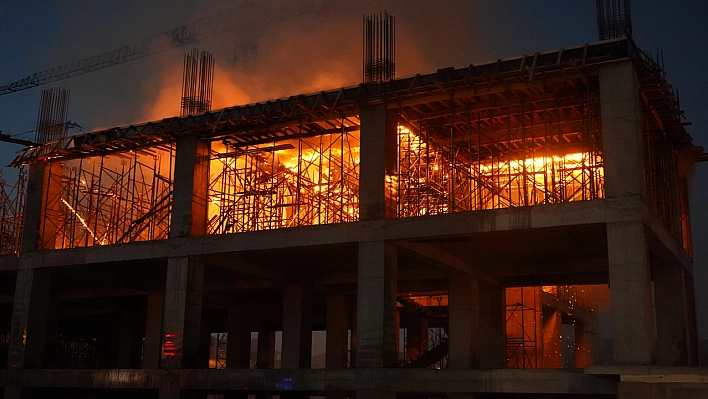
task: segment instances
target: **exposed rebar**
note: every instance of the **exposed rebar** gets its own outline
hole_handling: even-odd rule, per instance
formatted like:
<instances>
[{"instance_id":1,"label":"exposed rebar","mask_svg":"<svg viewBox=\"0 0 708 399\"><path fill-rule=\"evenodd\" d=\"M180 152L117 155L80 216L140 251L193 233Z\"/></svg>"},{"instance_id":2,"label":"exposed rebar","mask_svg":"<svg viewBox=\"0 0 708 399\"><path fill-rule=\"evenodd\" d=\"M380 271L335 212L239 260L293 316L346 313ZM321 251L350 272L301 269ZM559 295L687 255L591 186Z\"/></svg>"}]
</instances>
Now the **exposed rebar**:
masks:
<instances>
[{"instance_id":1,"label":"exposed rebar","mask_svg":"<svg viewBox=\"0 0 708 399\"><path fill-rule=\"evenodd\" d=\"M203 51L200 54L198 49L193 49L192 52L185 54L182 96L181 103L181 116L206 112L211 110L213 84L214 62L212 56L209 52Z\"/></svg>"},{"instance_id":2,"label":"exposed rebar","mask_svg":"<svg viewBox=\"0 0 708 399\"><path fill-rule=\"evenodd\" d=\"M363 72L364 82L377 82L386 81L395 78L395 17L386 12L369 16L364 16L363 31Z\"/></svg>"},{"instance_id":3,"label":"exposed rebar","mask_svg":"<svg viewBox=\"0 0 708 399\"><path fill-rule=\"evenodd\" d=\"M597 21L599 40L606 40L624 37L632 37L632 30L631 7L630 0L596 0L597 14Z\"/></svg>"},{"instance_id":4,"label":"exposed rebar","mask_svg":"<svg viewBox=\"0 0 708 399\"><path fill-rule=\"evenodd\" d=\"M35 142L41 144L60 139L66 136L69 95L69 91L58 87L42 90L36 132Z\"/></svg>"}]
</instances>

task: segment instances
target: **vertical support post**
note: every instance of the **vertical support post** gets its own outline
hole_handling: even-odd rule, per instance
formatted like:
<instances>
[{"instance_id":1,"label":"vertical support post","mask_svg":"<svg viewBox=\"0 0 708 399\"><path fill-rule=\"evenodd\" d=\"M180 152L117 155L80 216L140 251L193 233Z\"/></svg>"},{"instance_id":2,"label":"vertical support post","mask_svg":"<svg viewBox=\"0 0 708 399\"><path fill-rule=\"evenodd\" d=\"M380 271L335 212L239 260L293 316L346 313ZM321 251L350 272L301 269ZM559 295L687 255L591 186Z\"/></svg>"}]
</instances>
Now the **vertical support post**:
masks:
<instances>
[{"instance_id":1,"label":"vertical support post","mask_svg":"<svg viewBox=\"0 0 708 399\"><path fill-rule=\"evenodd\" d=\"M8 357L8 368L14 369L29 368L40 368L45 367L45 349L51 297L51 276L48 271L35 269L21 269L17 272L15 293Z\"/></svg>"},{"instance_id":2,"label":"vertical support post","mask_svg":"<svg viewBox=\"0 0 708 399\"><path fill-rule=\"evenodd\" d=\"M21 249L22 253L42 249L54 249L58 232L57 225L57 218L61 215L60 204L61 187L58 181L63 172L62 165L57 162L47 164L44 160L29 165L28 181L25 205Z\"/></svg>"},{"instance_id":3,"label":"vertical support post","mask_svg":"<svg viewBox=\"0 0 708 399\"><path fill-rule=\"evenodd\" d=\"M208 186L210 147L207 141L199 140L196 135L177 138L176 147L173 200L170 237L189 236L200 236L206 234L207 224Z\"/></svg>"},{"instance_id":4,"label":"vertical support post","mask_svg":"<svg viewBox=\"0 0 708 399\"><path fill-rule=\"evenodd\" d=\"M464 369L475 368L479 366L480 341L479 329L480 317L480 295L479 280L475 277L465 273L450 273L449 278L449 346L448 369Z\"/></svg>"},{"instance_id":5,"label":"vertical support post","mask_svg":"<svg viewBox=\"0 0 708 399\"><path fill-rule=\"evenodd\" d=\"M285 369L309 369L311 365L312 337L312 298L313 294L311 285L304 283L286 285L284 291L283 315L282 356L281 367Z\"/></svg>"},{"instance_id":6,"label":"vertical support post","mask_svg":"<svg viewBox=\"0 0 708 399\"><path fill-rule=\"evenodd\" d=\"M145 340L143 354L143 369L158 369L159 367L161 353L163 313L164 300L165 300L164 292L159 291L157 292L152 292L148 294L146 314Z\"/></svg>"},{"instance_id":7,"label":"vertical support post","mask_svg":"<svg viewBox=\"0 0 708 399\"><path fill-rule=\"evenodd\" d=\"M425 354L428 350L428 320L424 317L410 317L409 323L407 327L405 354L406 360L410 361L417 359Z\"/></svg>"},{"instance_id":8,"label":"vertical support post","mask_svg":"<svg viewBox=\"0 0 708 399\"><path fill-rule=\"evenodd\" d=\"M502 286L480 285L480 314L479 331L480 341L484 345L480 345L479 368L504 368L506 363L506 335L505 326L506 322L505 307L505 290Z\"/></svg>"},{"instance_id":9,"label":"vertical support post","mask_svg":"<svg viewBox=\"0 0 708 399\"><path fill-rule=\"evenodd\" d=\"M656 364L662 366L688 366L688 333L689 329L688 322L687 301L682 270L682 266L678 264L661 262L652 258L652 273L654 284L655 305L657 330L656 349Z\"/></svg>"},{"instance_id":10,"label":"vertical support post","mask_svg":"<svg viewBox=\"0 0 708 399\"><path fill-rule=\"evenodd\" d=\"M246 309L242 307L232 307L228 309L228 328L226 362L227 369L250 369L251 326Z\"/></svg>"},{"instance_id":11,"label":"vertical support post","mask_svg":"<svg viewBox=\"0 0 708 399\"><path fill-rule=\"evenodd\" d=\"M115 365L106 365L109 367L124 369L131 368L131 364L132 354L135 349L133 346L134 342L134 334L135 326L133 323L134 315L127 313L120 313L114 320L113 337L115 340L115 345L111 345L115 348Z\"/></svg>"},{"instance_id":12,"label":"vertical support post","mask_svg":"<svg viewBox=\"0 0 708 399\"><path fill-rule=\"evenodd\" d=\"M387 243L383 241L359 242L357 302L357 345L356 366L360 368L371 368L392 367L396 365L398 349L396 345L397 335L396 325L397 265L397 249L394 244Z\"/></svg>"},{"instance_id":13,"label":"vertical support post","mask_svg":"<svg viewBox=\"0 0 708 399\"><path fill-rule=\"evenodd\" d=\"M325 365L327 369L347 368L347 363L349 311L348 303L345 296L341 295L329 295L327 298L326 341L326 352Z\"/></svg>"},{"instance_id":14,"label":"vertical support post","mask_svg":"<svg viewBox=\"0 0 708 399\"><path fill-rule=\"evenodd\" d=\"M562 331L562 316L559 310L547 308L543 310L543 333L542 337L543 343L543 368L563 368ZM537 305L542 307L540 301Z\"/></svg>"},{"instance_id":15,"label":"vertical support post","mask_svg":"<svg viewBox=\"0 0 708 399\"><path fill-rule=\"evenodd\" d=\"M654 320L652 306L652 299L648 252L643 224L639 219L635 221L615 222L607 224L610 288L612 322L612 331L614 343L614 361L619 364L648 365L652 363L655 353Z\"/></svg>"},{"instance_id":16,"label":"vertical support post","mask_svg":"<svg viewBox=\"0 0 708 399\"><path fill-rule=\"evenodd\" d=\"M633 220L607 223L609 268L613 325L614 359L616 363L639 365L651 364L655 354L654 326L648 252L641 215L638 210ZM644 172L644 155L641 122L641 100L639 94L639 85L635 69L631 61L602 65L599 72L603 151L606 195L608 199L629 196L643 197L645 193Z\"/></svg>"},{"instance_id":17,"label":"vertical support post","mask_svg":"<svg viewBox=\"0 0 708 399\"><path fill-rule=\"evenodd\" d=\"M163 325L163 351L162 356L164 368L195 368L200 360L199 352L200 344L202 297L204 267L201 263L187 257L168 258Z\"/></svg>"},{"instance_id":18,"label":"vertical support post","mask_svg":"<svg viewBox=\"0 0 708 399\"><path fill-rule=\"evenodd\" d=\"M694 277L687 270L683 269L684 284L686 307L686 313L688 332L687 330L688 364L690 366L700 366L698 334L696 312L696 304L694 287Z\"/></svg>"},{"instance_id":19,"label":"vertical support post","mask_svg":"<svg viewBox=\"0 0 708 399\"><path fill-rule=\"evenodd\" d=\"M639 85L632 61L608 64L600 67L600 99L605 187L607 199L631 195L638 195L643 196L645 192L644 175L644 154L641 123L641 100L639 94Z\"/></svg>"},{"instance_id":20,"label":"vertical support post","mask_svg":"<svg viewBox=\"0 0 708 399\"><path fill-rule=\"evenodd\" d=\"M578 368L583 368L587 365L592 364L592 352L593 350L591 336L593 335L589 329L591 322L584 320L576 320L575 323L575 367Z\"/></svg>"},{"instance_id":21,"label":"vertical support post","mask_svg":"<svg viewBox=\"0 0 708 399\"><path fill-rule=\"evenodd\" d=\"M275 360L275 332L273 331L262 330L258 332L257 351L257 361L256 368L261 369L273 369Z\"/></svg>"},{"instance_id":22,"label":"vertical support post","mask_svg":"<svg viewBox=\"0 0 708 399\"><path fill-rule=\"evenodd\" d=\"M373 220L396 217L396 208L395 199L387 190L386 176L396 176L398 115L396 110L388 110L384 104L374 106L363 108L360 115L361 121L361 130L360 134L361 144L360 185L360 210L361 220Z\"/></svg>"}]
</instances>

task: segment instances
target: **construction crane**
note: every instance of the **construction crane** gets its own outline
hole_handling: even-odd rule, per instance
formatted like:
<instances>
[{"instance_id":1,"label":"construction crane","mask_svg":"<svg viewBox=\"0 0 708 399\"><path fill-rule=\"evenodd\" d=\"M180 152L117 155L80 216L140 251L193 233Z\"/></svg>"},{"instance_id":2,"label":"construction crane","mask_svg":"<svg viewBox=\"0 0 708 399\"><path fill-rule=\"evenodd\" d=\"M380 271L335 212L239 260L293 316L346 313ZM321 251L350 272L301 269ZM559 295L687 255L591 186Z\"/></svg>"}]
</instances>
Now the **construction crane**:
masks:
<instances>
[{"instance_id":1,"label":"construction crane","mask_svg":"<svg viewBox=\"0 0 708 399\"><path fill-rule=\"evenodd\" d=\"M317 0L299 0L291 2L281 2L276 6L273 0L244 1L237 7L211 15L171 30L130 44L117 49L78 61L35 73L20 80L0 86L0 96L55 82L124 63L174 48L189 45L206 38L232 31L243 34L247 27L260 27L292 17L308 13L314 11L321 2Z\"/></svg>"}]
</instances>

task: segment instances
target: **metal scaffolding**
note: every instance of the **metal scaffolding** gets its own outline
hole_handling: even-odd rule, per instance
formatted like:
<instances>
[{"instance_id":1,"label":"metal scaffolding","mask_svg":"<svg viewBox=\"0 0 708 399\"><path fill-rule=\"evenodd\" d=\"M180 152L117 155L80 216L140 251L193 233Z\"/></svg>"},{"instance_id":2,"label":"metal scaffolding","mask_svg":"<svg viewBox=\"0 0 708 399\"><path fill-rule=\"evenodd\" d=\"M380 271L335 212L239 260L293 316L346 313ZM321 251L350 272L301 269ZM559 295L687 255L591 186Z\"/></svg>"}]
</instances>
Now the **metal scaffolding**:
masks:
<instances>
[{"instance_id":1,"label":"metal scaffolding","mask_svg":"<svg viewBox=\"0 0 708 399\"><path fill-rule=\"evenodd\" d=\"M588 83L585 87L570 94L559 88L555 91L546 89L538 95L521 94L514 97L509 93L491 103L477 104L450 99L434 110L402 109L398 137L398 175L388 177L389 194L396 200L398 217L430 215L462 211L506 208L604 198L604 178L600 136L599 103L596 84Z\"/></svg>"},{"instance_id":2,"label":"metal scaffolding","mask_svg":"<svg viewBox=\"0 0 708 399\"><path fill-rule=\"evenodd\" d=\"M307 225L325 224L355 221L359 219L359 122L355 117L328 122L336 125L329 133L261 144L248 145L227 139L212 143L209 192L208 231L212 234L264 230Z\"/></svg>"},{"instance_id":3,"label":"metal scaffolding","mask_svg":"<svg viewBox=\"0 0 708 399\"><path fill-rule=\"evenodd\" d=\"M538 287L506 288L506 327L507 367L524 369L529 368L538 368L538 330L540 321L538 315L540 304L537 300L538 294Z\"/></svg>"},{"instance_id":4,"label":"metal scaffolding","mask_svg":"<svg viewBox=\"0 0 708 399\"><path fill-rule=\"evenodd\" d=\"M25 168L20 168L17 181L13 184L8 183L2 176L2 171L0 171L0 255L11 254L17 254L20 246L23 223L24 208L26 189L26 177Z\"/></svg>"},{"instance_id":5,"label":"metal scaffolding","mask_svg":"<svg viewBox=\"0 0 708 399\"><path fill-rule=\"evenodd\" d=\"M45 201L45 215L42 234L44 248L68 248L161 239L168 237L172 201L173 163L173 145L106 156L81 159L61 165L61 169L54 167L49 168L47 197Z\"/></svg>"}]
</instances>

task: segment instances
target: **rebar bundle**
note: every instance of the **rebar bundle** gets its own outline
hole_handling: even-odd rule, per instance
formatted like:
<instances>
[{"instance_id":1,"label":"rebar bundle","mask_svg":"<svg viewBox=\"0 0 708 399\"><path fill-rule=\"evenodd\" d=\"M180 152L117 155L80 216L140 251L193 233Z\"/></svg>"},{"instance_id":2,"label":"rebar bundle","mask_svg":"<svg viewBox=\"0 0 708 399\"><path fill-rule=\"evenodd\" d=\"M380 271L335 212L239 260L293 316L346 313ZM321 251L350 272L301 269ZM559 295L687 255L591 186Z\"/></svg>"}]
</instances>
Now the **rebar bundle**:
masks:
<instances>
[{"instance_id":1,"label":"rebar bundle","mask_svg":"<svg viewBox=\"0 0 708 399\"><path fill-rule=\"evenodd\" d=\"M363 68L364 82L377 82L386 81L395 78L395 17L386 12L377 15L365 16L363 27L364 42L363 49Z\"/></svg>"},{"instance_id":2,"label":"rebar bundle","mask_svg":"<svg viewBox=\"0 0 708 399\"><path fill-rule=\"evenodd\" d=\"M54 88L43 90L41 96L36 132L36 137L35 142L39 144L57 140L66 136L69 95L69 91L55 86Z\"/></svg>"},{"instance_id":3,"label":"rebar bundle","mask_svg":"<svg viewBox=\"0 0 708 399\"><path fill-rule=\"evenodd\" d=\"M597 20L599 40L606 40L624 37L632 37L631 3L630 0L597 0L596 4L597 8Z\"/></svg>"},{"instance_id":4,"label":"rebar bundle","mask_svg":"<svg viewBox=\"0 0 708 399\"><path fill-rule=\"evenodd\" d=\"M214 63L212 56L209 52L202 51L201 55L197 49L193 49L192 52L185 55L182 96L181 103L181 116L206 112L211 110L211 106L213 85Z\"/></svg>"}]
</instances>

